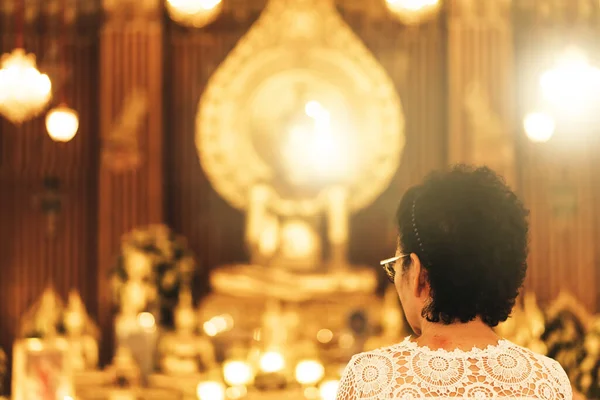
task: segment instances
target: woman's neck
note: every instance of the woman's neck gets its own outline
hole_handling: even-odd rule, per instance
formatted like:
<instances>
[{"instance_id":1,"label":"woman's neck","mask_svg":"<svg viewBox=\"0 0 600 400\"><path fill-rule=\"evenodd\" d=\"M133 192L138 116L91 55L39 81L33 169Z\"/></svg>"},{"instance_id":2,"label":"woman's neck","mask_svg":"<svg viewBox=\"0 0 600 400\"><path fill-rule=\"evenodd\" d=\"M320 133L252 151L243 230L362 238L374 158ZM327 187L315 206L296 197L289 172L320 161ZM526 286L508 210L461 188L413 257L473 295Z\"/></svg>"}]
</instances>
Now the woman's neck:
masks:
<instances>
[{"instance_id":1,"label":"woman's neck","mask_svg":"<svg viewBox=\"0 0 600 400\"><path fill-rule=\"evenodd\" d=\"M424 320L421 325L421 333L416 339L417 344L421 346L426 346L434 350L436 349L453 350L453 349L470 350L474 347L483 349L490 345L497 345L500 338L494 331L494 330L480 320L480 319L465 323L454 323L449 325L445 325L441 323L434 323Z\"/></svg>"}]
</instances>

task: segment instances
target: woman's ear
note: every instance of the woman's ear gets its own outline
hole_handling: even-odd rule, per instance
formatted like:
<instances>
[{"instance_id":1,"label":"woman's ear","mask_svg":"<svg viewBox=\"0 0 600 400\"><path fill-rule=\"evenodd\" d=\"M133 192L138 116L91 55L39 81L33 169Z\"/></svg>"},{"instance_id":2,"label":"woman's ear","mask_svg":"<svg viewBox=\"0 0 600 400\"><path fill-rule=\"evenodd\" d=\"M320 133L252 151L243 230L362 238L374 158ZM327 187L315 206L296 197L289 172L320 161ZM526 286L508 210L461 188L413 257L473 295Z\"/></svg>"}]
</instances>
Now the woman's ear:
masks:
<instances>
[{"instance_id":1,"label":"woman's ear","mask_svg":"<svg viewBox=\"0 0 600 400\"><path fill-rule=\"evenodd\" d=\"M420 297L424 295L429 296L429 284L427 271L423 267L419 257L415 253L411 253L410 256L413 269L412 282L413 293L416 297Z\"/></svg>"}]
</instances>

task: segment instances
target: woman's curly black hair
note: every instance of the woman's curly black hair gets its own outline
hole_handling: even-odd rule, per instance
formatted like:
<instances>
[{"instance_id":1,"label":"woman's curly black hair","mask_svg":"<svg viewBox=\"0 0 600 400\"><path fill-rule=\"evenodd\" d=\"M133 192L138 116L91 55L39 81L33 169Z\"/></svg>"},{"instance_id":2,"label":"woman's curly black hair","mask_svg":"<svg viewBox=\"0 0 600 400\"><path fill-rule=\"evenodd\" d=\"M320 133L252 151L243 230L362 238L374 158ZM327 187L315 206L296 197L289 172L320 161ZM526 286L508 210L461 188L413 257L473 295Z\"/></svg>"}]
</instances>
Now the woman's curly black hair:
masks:
<instances>
[{"instance_id":1,"label":"woman's curly black hair","mask_svg":"<svg viewBox=\"0 0 600 400\"><path fill-rule=\"evenodd\" d=\"M503 179L487 167L476 168L459 164L448 170L436 172L427 177L422 184L410 188L403 197L397 211L397 220L399 231L399 243L403 253L416 253L427 273L431 290L431 301L421 312L428 321L449 324L458 321L467 322L479 317L489 326L493 327L506 320L509 316L524 280L527 267L528 241L528 212L512 190L506 184ZM410 258L405 258L403 268L409 268Z\"/></svg>"}]
</instances>

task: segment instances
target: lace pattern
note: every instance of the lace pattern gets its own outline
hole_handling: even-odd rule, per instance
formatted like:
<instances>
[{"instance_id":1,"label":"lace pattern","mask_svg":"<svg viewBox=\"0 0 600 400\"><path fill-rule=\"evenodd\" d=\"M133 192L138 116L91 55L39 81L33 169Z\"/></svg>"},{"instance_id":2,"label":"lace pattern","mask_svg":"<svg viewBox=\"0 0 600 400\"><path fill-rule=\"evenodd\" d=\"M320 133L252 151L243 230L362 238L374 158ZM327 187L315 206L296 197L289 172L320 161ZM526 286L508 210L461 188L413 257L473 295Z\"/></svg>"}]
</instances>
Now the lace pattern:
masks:
<instances>
[{"instance_id":1,"label":"lace pattern","mask_svg":"<svg viewBox=\"0 0 600 400\"><path fill-rule=\"evenodd\" d=\"M419 346L408 337L401 344L354 356L344 371L336 400L371 400L386 399L405 400L441 398L470 399L572 400L572 391L568 377L560 365L555 361L503 340L494 346L469 351L453 350L455 351L435 350Z\"/></svg>"}]
</instances>

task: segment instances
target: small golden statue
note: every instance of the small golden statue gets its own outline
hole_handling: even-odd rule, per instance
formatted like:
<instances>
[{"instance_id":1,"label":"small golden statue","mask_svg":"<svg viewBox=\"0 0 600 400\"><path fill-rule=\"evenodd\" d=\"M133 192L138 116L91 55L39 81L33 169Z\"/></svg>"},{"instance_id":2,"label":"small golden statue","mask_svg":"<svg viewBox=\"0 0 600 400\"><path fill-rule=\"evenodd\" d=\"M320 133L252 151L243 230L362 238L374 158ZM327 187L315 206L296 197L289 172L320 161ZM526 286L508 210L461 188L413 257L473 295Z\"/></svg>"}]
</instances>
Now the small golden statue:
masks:
<instances>
[{"instance_id":1,"label":"small golden statue","mask_svg":"<svg viewBox=\"0 0 600 400\"><path fill-rule=\"evenodd\" d=\"M20 336L26 338L32 337L39 338L51 338L58 335L59 326L64 308L64 304L56 292L53 287L47 287L43 293L41 299L32 306L26 313L21 322Z\"/></svg>"},{"instance_id":2,"label":"small golden statue","mask_svg":"<svg viewBox=\"0 0 600 400\"><path fill-rule=\"evenodd\" d=\"M67 339L71 347L72 362L72 366L75 371L93 370L97 367L98 361L98 346L99 330L88 314L78 291L73 290L69 294L69 299L67 307L64 314L64 323Z\"/></svg>"},{"instance_id":3,"label":"small golden statue","mask_svg":"<svg viewBox=\"0 0 600 400\"><path fill-rule=\"evenodd\" d=\"M161 340L159 345L160 361L160 366L163 372L170 376L182 376L199 374L203 370L210 370L214 368L216 364L213 345L207 337L200 335L197 331L197 325L196 311L193 307L191 293L188 287L180 292L178 305L175 311L175 319L176 331L165 334Z\"/></svg>"}]
</instances>

